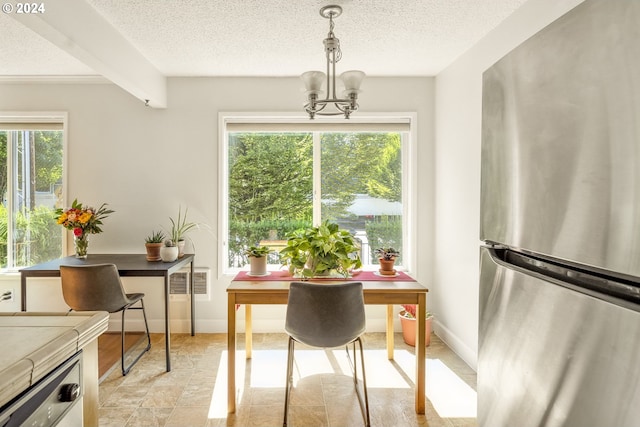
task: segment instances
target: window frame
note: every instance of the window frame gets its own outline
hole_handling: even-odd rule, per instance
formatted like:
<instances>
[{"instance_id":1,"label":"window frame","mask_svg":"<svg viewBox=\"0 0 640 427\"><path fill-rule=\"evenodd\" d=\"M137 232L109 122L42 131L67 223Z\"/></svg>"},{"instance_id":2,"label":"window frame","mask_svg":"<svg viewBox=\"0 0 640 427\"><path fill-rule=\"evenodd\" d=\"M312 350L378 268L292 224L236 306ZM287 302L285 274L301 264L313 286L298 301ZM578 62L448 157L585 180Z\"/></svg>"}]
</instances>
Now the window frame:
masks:
<instances>
[{"instance_id":1,"label":"window frame","mask_svg":"<svg viewBox=\"0 0 640 427\"><path fill-rule=\"evenodd\" d=\"M46 123L54 123L62 125L62 179L62 200L66 202L67 196L67 180L68 126L68 113L64 111L0 111L0 123L16 125L23 124L27 127L31 124ZM9 267L0 269L0 275L14 274L18 272L20 268L24 268L24 265L19 267ZM67 253L67 240L64 233L62 235L62 253ZM8 199L7 205L10 212L14 211L12 208L13 201ZM8 229L8 239L12 239L13 233L13 228Z\"/></svg>"},{"instance_id":2,"label":"window frame","mask_svg":"<svg viewBox=\"0 0 640 427\"><path fill-rule=\"evenodd\" d=\"M329 118L317 118L312 121L305 115L298 113L270 113L218 112L218 157L219 161L218 188L219 200L218 207L218 278L237 275L237 270L228 268L226 264L226 257L228 249L228 234L229 230L228 211L228 176L229 172L228 141L228 124L284 124L294 126L304 132L304 126L319 126L323 124L338 124L345 123L345 119ZM402 255L404 271L408 272L415 271L416 267L417 231L417 137L418 133L417 112L389 112L381 113L358 114L349 119L348 124L378 125L404 123L408 124L408 138L402 137L402 170L403 230L403 238L404 246ZM314 176L314 205L316 202L316 193L318 178ZM318 222L320 213L314 206L314 223ZM320 149L314 141L314 151ZM314 175L319 172L314 167ZM318 153L314 153L314 160Z\"/></svg>"}]
</instances>

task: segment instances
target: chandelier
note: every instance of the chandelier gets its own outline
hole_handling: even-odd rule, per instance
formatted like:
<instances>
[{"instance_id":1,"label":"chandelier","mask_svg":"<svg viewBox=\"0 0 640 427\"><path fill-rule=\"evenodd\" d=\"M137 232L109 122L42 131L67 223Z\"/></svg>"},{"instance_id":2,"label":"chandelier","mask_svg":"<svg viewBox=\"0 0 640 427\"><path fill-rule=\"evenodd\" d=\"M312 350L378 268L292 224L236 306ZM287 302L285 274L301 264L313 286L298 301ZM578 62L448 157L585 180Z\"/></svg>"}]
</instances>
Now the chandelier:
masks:
<instances>
[{"instance_id":1,"label":"chandelier","mask_svg":"<svg viewBox=\"0 0 640 427\"><path fill-rule=\"evenodd\" d=\"M350 119L350 114L358 109L357 99L361 82L365 75L363 71L353 70L344 72L339 76L344 86L343 98L338 98L336 94L336 64L342 57L339 39L334 36L334 19L341 15L343 9L337 5L329 5L320 8L320 15L329 20L329 34L324 40L326 59L326 73L319 71L311 71L305 72L301 76L306 88L307 101L304 105L304 109L309 115L309 119L314 119L315 115L331 116L336 115L344 115L345 119ZM323 99L319 99L322 94L322 88L325 77L327 85L327 96Z\"/></svg>"}]
</instances>

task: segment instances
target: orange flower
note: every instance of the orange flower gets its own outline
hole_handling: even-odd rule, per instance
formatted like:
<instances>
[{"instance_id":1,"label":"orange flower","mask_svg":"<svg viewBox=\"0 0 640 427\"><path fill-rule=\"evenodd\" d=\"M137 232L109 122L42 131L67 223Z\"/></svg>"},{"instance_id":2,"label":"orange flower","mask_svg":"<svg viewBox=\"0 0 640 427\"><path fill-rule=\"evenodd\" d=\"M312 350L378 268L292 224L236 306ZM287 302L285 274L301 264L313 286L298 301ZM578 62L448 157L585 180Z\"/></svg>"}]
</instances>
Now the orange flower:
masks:
<instances>
[{"instance_id":1,"label":"orange flower","mask_svg":"<svg viewBox=\"0 0 640 427\"><path fill-rule=\"evenodd\" d=\"M62 213L58 219L57 222L59 224L63 224L67 219L67 215L66 213Z\"/></svg>"},{"instance_id":2,"label":"orange flower","mask_svg":"<svg viewBox=\"0 0 640 427\"><path fill-rule=\"evenodd\" d=\"M92 212L88 211L86 211L82 213L78 219L78 220L81 224L85 224L89 222L93 215Z\"/></svg>"}]
</instances>

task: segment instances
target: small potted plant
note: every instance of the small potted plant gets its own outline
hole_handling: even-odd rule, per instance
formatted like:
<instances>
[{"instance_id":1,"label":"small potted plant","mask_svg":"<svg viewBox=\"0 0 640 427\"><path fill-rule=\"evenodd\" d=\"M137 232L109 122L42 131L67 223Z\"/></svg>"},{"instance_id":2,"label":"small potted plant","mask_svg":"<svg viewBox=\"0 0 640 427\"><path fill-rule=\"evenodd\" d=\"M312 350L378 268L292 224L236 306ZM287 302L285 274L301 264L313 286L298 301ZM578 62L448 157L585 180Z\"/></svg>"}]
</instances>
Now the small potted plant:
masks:
<instances>
[{"instance_id":1,"label":"small potted plant","mask_svg":"<svg viewBox=\"0 0 640 427\"><path fill-rule=\"evenodd\" d=\"M265 246L250 246L249 248L245 249L244 254L248 257L250 265L250 271L248 274L251 276L263 276L267 275L267 256L271 251L269 247Z\"/></svg>"},{"instance_id":2,"label":"small potted plant","mask_svg":"<svg viewBox=\"0 0 640 427\"><path fill-rule=\"evenodd\" d=\"M355 238L346 230L339 228L338 224L325 221L320 226L297 230L288 234L287 246L280 251L281 259L284 265L288 266L290 273L295 277L306 279L314 277L329 277L336 276L346 278L350 276L352 270L362 266L359 254L360 248L357 244Z\"/></svg>"},{"instance_id":3,"label":"small potted plant","mask_svg":"<svg viewBox=\"0 0 640 427\"><path fill-rule=\"evenodd\" d=\"M404 342L411 346L415 346L416 332L416 306L413 304L402 305L402 309L399 314L401 323ZM427 311L425 325L425 345L430 346L430 337L432 329L432 323L433 315Z\"/></svg>"},{"instance_id":4,"label":"small potted plant","mask_svg":"<svg viewBox=\"0 0 640 427\"><path fill-rule=\"evenodd\" d=\"M160 231L152 231L151 235L147 236L145 240L145 245L147 253L146 257L147 261L153 261L151 262L161 261L160 250L163 244L165 237L164 233Z\"/></svg>"},{"instance_id":5,"label":"small potted plant","mask_svg":"<svg viewBox=\"0 0 640 427\"><path fill-rule=\"evenodd\" d=\"M171 262L175 261L178 257L178 247L174 241L170 239L164 241L164 245L160 248L160 255L163 262Z\"/></svg>"},{"instance_id":6,"label":"small potted plant","mask_svg":"<svg viewBox=\"0 0 640 427\"><path fill-rule=\"evenodd\" d=\"M391 247L383 247L375 249L374 253L378 257L380 265L379 271L381 275L386 275L393 276L396 274L396 270L394 268L395 259L400 255L399 251Z\"/></svg>"},{"instance_id":7,"label":"small potted plant","mask_svg":"<svg viewBox=\"0 0 640 427\"><path fill-rule=\"evenodd\" d=\"M181 207L179 207L179 211L177 219L169 218L171 223L171 227L168 233L168 236L171 240L178 248L178 257L184 256L185 236L191 230L198 227L198 223L187 222L187 217L188 209L189 208L185 209L185 213L183 216L181 212Z\"/></svg>"}]
</instances>

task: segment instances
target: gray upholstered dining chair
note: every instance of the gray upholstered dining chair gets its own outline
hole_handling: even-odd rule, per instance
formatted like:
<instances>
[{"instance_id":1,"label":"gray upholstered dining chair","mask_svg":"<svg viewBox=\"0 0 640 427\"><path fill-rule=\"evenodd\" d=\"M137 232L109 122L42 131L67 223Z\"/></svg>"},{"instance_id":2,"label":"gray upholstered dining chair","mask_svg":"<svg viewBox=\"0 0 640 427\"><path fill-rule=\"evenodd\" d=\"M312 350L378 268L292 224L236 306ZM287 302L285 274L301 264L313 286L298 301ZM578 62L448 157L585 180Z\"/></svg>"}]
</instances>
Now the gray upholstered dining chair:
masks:
<instances>
[{"instance_id":1,"label":"gray upholstered dining chair","mask_svg":"<svg viewBox=\"0 0 640 427\"><path fill-rule=\"evenodd\" d=\"M305 282L293 282L290 284L285 324L285 329L289 337L286 385L283 426L287 427L289 399L293 380L294 352L295 343L299 342L313 347L326 348L345 346L352 369L354 385L366 427L370 425L369 409L362 341L360 337L365 331L366 323L364 307L363 287L361 282L351 282L339 284L316 284ZM358 385L356 342L359 346L364 394L364 402ZM349 355L349 344L353 344L353 363Z\"/></svg>"},{"instance_id":2,"label":"gray upholstered dining chair","mask_svg":"<svg viewBox=\"0 0 640 427\"><path fill-rule=\"evenodd\" d=\"M64 300L73 311L106 311L110 313L122 312L121 331L121 367L123 376L125 376L145 352L149 350L151 346L149 331L143 299L144 293L125 293L116 265L112 264L97 264L93 265L73 266L60 266L61 281ZM146 331L147 345L128 366L125 366L125 312L130 309L142 310ZM140 301L140 306L132 306Z\"/></svg>"}]
</instances>

